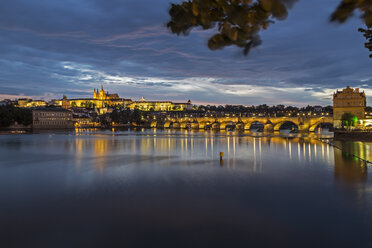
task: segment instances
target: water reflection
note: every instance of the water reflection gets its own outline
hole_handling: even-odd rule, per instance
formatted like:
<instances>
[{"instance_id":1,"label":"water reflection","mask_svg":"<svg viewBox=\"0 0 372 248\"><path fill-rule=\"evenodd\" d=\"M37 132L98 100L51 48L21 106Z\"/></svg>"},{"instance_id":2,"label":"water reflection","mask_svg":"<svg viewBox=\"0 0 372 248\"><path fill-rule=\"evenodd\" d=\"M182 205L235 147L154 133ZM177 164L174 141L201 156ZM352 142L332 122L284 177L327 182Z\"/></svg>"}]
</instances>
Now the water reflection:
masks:
<instances>
[{"instance_id":1,"label":"water reflection","mask_svg":"<svg viewBox=\"0 0 372 248\"><path fill-rule=\"evenodd\" d=\"M95 131L79 132L71 146L65 146L76 153L76 166L79 167L87 156L93 157L93 169L103 172L106 166L110 165L109 161L111 156L127 154L139 156L158 156L167 157L171 162L174 155L180 160L192 161L196 160L214 164L218 162L220 152L224 152L224 160L219 164L231 169L241 168L250 169L256 173L262 173L264 169L264 164L273 159L280 159L295 162L300 165L305 163L312 164L325 163L330 169L334 169L334 175L336 180L348 183L365 182L367 178L367 165L353 155L372 161L371 143L359 142L347 142L335 141L336 148L311 137L254 137L234 132L215 132L211 131L205 132L193 131L155 130L125 132L115 131L114 136L109 133L102 133ZM93 133L94 138L90 137Z\"/></svg>"},{"instance_id":2,"label":"water reflection","mask_svg":"<svg viewBox=\"0 0 372 248\"><path fill-rule=\"evenodd\" d=\"M334 149L335 157L335 162L334 169L335 179L347 183L359 183L367 181L367 168L366 163L360 160L354 156L346 152L341 151L343 150Z\"/></svg>"},{"instance_id":3,"label":"water reflection","mask_svg":"<svg viewBox=\"0 0 372 248\"><path fill-rule=\"evenodd\" d=\"M116 131L113 136L110 132L104 133L93 133L94 139L91 132L79 132L70 149L76 152L76 158L77 164L81 164L81 159L85 156L93 156L95 168L103 171L104 167L108 165L106 160L115 155L126 154L141 156L164 156L170 158L177 155L177 159L190 161L197 160L203 160L206 162L211 162L218 161L220 151L224 153L224 165L228 168L246 167L251 165L254 172L263 172L263 161L275 158L303 163L317 163L322 162L332 165L334 160L334 154L330 146L310 137L252 136L236 132L215 132L211 131L201 132L196 131L154 130L141 131L138 132L134 131L128 131L124 132ZM244 159L249 163L239 163Z\"/></svg>"},{"instance_id":4,"label":"water reflection","mask_svg":"<svg viewBox=\"0 0 372 248\"><path fill-rule=\"evenodd\" d=\"M346 183L361 183L367 181L367 163L359 159L358 157L365 159L371 159L367 154L369 155L369 144L362 144L362 142L347 142L335 141L335 146L337 147L334 151L335 157L334 170L336 179Z\"/></svg>"},{"instance_id":5,"label":"water reflection","mask_svg":"<svg viewBox=\"0 0 372 248\"><path fill-rule=\"evenodd\" d=\"M43 134L16 136L0 136L0 196L2 232L11 244L3 247L17 247L17 241L20 247L55 247L52 243L55 239L64 240L68 237L81 240L80 247L97 247L101 237L104 243L98 247L115 246L118 240L135 247L137 242L146 240L144 247L151 247L156 240L171 240L173 247L178 247L177 240L188 240L186 247L204 247L207 243L214 247L222 243L230 247L289 247L303 247L303 240L309 240L309 247L322 247L325 243L330 247L364 247L372 218L371 182L367 166L349 155L370 156L368 143L336 143L337 149L316 139L300 135L273 135L232 132L157 130L119 131L79 130L79 133ZM220 152L225 154L220 161ZM72 247L66 243L62 247ZM270 245L264 242L270 240Z\"/></svg>"}]
</instances>

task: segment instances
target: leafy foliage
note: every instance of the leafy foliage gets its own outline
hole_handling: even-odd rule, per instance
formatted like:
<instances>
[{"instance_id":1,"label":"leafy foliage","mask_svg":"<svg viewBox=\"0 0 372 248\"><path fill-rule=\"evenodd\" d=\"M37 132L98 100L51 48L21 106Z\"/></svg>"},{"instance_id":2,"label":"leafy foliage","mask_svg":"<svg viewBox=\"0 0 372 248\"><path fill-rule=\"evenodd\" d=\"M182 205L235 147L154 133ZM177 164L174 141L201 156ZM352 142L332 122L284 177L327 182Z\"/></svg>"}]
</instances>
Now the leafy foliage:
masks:
<instances>
[{"instance_id":1,"label":"leafy foliage","mask_svg":"<svg viewBox=\"0 0 372 248\"><path fill-rule=\"evenodd\" d=\"M1 106L0 109L0 127L8 127L16 122L23 125L27 126L31 124L32 124L32 110L28 109L21 108L17 108L13 106L9 105L5 106Z\"/></svg>"},{"instance_id":2,"label":"leafy foliage","mask_svg":"<svg viewBox=\"0 0 372 248\"><path fill-rule=\"evenodd\" d=\"M367 43L366 41L365 46L371 53L369 56L371 59L372 57L372 26L371 26L367 29L359 28L359 31L363 33L363 36L367 39Z\"/></svg>"},{"instance_id":3,"label":"leafy foliage","mask_svg":"<svg viewBox=\"0 0 372 248\"><path fill-rule=\"evenodd\" d=\"M110 116L113 122L126 124L130 122L135 123L138 125L140 125L142 124L142 120L143 114L141 110L135 109L134 111L128 110L116 110L111 113Z\"/></svg>"},{"instance_id":4,"label":"leafy foliage","mask_svg":"<svg viewBox=\"0 0 372 248\"><path fill-rule=\"evenodd\" d=\"M259 32L266 29L277 20L283 20L287 18L289 10L297 0L190 0L184 1L180 4L172 4L169 12L171 19L167 25L171 32L178 35L188 35L191 30L196 27L200 27L204 30L216 28L217 32L208 40L208 47L212 50L223 49L224 47L234 45L243 48L244 54L248 54L251 49L260 45L261 43ZM342 23L346 21L357 9L362 13L362 17L369 30L359 29L369 41L366 45L372 52L372 39L371 35L372 21L372 0L342 0L338 7L331 16L330 20Z\"/></svg>"},{"instance_id":5,"label":"leafy foliage","mask_svg":"<svg viewBox=\"0 0 372 248\"><path fill-rule=\"evenodd\" d=\"M353 127L357 124L358 118L354 115L350 113L344 113L341 118L342 122L342 126L347 127Z\"/></svg>"},{"instance_id":6,"label":"leafy foliage","mask_svg":"<svg viewBox=\"0 0 372 248\"><path fill-rule=\"evenodd\" d=\"M331 17L331 21L337 21L341 23L345 22L348 18L352 16L356 10L359 10L362 14L361 18L362 18L365 23L368 27L372 27L372 1L370 0L342 0L338 7L332 15Z\"/></svg>"},{"instance_id":7,"label":"leafy foliage","mask_svg":"<svg viewBox=\"0 0 372 248\"><path fill-rule=\"evenodd\" d=\"M353 16L354 12L358 10L362 13L361 17L368 29L360 28L359 27L359 31L363 33L363 36L367 39L367 43L365 43L365 47L372 52L372 0L342 0L340 4L336 10L331 17L331 21L336 21L342 23L346 21L349 17ZM370 54L370 58L372 58L372 54Z\"/></svg>"},{"instance_id":8,"label":"leafy foliage","mask_svg":"<svg viewBox=\"0 0 372 248\"><path fill-rule=\"evenodd\" d=\"M178 35L183 34L187 35L191 29L198 26L203 28L204 30L214 28L217 23L218 33L212 36L209 40L208 45L211 50L221 49L226 46L234 45L244 48L244 54L248 53L250 49L261 44L261 40L258 34L262 29L267 29L274 19L279 20L285 20L288 14L288 9L296 0L261 0L257 1L249 0L194 0L185 2L181 4L173 4L169 12L172 20L166 25L172 32Z\"/></svg>"}]
</instances>

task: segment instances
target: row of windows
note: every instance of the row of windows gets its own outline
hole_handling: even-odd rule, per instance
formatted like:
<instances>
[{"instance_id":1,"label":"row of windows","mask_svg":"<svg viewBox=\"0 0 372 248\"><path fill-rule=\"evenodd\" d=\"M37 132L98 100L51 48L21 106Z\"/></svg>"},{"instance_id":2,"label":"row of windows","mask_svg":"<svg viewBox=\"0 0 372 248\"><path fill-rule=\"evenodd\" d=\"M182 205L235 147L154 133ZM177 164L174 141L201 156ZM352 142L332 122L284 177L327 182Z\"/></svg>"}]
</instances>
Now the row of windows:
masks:
<instances>
[{"instance_id":1,"label":"row of windows","mask_svg":"<svg viewBox=\"0 0 372 248\"><path fill-rule=\"evenodd\" d=\"M341 99L364 99L364 97L363 97L358 94L356 95L340 95L335 97L335 99L338 99L336 100Z\"/></svg>"},{"instance_id":2,"label":"row of windows","mask_svg":"<svg viewBox=\"0 0 372 248\"><path fill-rule=\"evenodd\" d=\"M364 106L364 102L356 101L352 101L354 102L335 102L334 106L337 107L345 107L360 106Z\"/></svg>"},{"instance_id":3,"label":"row of windows","mask_svg":"<svg viewBox=\"0 0 372 248\"><path fill-rule=\"evenodd\" d=\"M71 124L70 122L62 121L40 121L34 124L39 125L55 125L53 126L60 125L67 125Z\"/></svg>"},{"instance_id":4,"label":"row of windows","mask_svg":"<svg viewBox=\"0 0 372 248\"><path fill-rule=\"evenodd\" d=\"M72 120L72 118L50 118L44 117L46 118L35 118L36 121L54 121L58 120L65 121Z\"/></svg>"},{"instance_id":5,"label":"row of windows","mask_svg":"<svg viewBox=\"0 0 372 248\"><path fill-rule=\"evenodd\" d=\"M40 112L42 113L35 113L35 116L69 116L72 114L70 113L46 113Z\"/></svg>"}]
</instances>

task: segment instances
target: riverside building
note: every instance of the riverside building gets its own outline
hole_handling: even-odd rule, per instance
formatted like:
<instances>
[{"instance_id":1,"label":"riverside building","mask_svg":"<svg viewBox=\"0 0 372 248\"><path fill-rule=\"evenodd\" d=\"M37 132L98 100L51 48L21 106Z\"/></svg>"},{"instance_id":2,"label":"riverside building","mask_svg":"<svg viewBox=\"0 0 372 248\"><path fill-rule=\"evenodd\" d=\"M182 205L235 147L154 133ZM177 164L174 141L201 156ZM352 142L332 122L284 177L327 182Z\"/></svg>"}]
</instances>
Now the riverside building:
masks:
<instances>
[{"instance_id":1,"label":"riverside building","mask_svg":"<svg viewBox=\"0 0 372 248\"><path fill-rule=\"evenodd\" d=\"M74 128L72 112L69 111L65 109L57 107L58 108L53 108L49 107L51 108L37 108L32 111L33 119L33 128L36 129L67 129Z\"/></svg>"},{"instance_id":2,"label":"riverside building","mask_svg":"<svg viewBox=\"0 0 372 248\"><path fill-rule=\"evenodd\" d=\"M350 113L357 117L360 120L365 118L366 97L364 92L360 92L358 88L353 89L348 86L341 91L335 92L333 96L333 109L334 127L342 127L342 116L346 113Z\"/></svg>"}]
</instances>

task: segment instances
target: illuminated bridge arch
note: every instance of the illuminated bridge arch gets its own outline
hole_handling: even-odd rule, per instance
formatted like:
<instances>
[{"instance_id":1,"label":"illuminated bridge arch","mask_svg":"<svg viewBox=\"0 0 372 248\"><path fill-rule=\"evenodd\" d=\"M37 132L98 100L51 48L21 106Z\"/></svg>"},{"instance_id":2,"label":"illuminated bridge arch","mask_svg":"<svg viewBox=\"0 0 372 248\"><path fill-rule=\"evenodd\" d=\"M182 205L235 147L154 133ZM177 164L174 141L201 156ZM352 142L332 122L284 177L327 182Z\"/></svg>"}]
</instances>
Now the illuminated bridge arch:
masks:
<instances>
[{"instance_id":1,"label":"illuminated bridge arch","mask_svg":"<svg viewBox=\"0 0 372 248\"><path fill-rule=\"evenodd\" d=\"M333 123L332 123L328 121L320 121L322 122L318 122L314 124L309 128L309 132L315 132L316 128L317 128L323 124L327 124L328 125L333 126Z\"/></svg>"},{"instance_id":2,"label":"illuminated bridge arch","mask_svg":"<svg viewBox=\"0 0 372 248\"><path fill-rule=\"evenodd\" d=\"M245 128L245 130L251 130L253 125L258 125L263 128L265 127L265 122L261 120L254 120L254 121L246 123Z\"/></svg>"},{"instance_id":3,"label":"illuminated bridge arch","mask_svg":"<svg viewBox=\"0 0 372 248\"><path fill-rule=\"evenodd\" d=\"M152 121L150 125L151 128L156 128L157 126L157 121Z\"/></svg>"},{"instance_id":4,"label":"illuminated bridge arch","mask_svg":"<svg viewBox=\"0 0 372 248\"><path fill-rule=\"evenodd\" d=\"M220 126L219 129L224 130L225 130L227 126L232 126L236 127L236 123L232 121L226 121L221 123L220 122Z\"/></svg>"},{"instance_id":5,"label":"illuminated bridge arch","mask_svg":"<svg viewBox=\"0 0 372 248\"><path fill-rule=\"evenodd\" d=\"M180 128L187 129L199 129L199 123L196 121L186 121L188 122L184 122L180 123Z\"/></svg>"},{"instance_id":6,"label":"illuminated bridge arch","mask_svg":"<svg viewBox=\"0 0 372 248\"><path fill-rule=\"evenodd\" d=\"M292 121L286 120L287 121L283 121L275 124L274 127L274 131L280 131L280 128L285 124L291 124L297 127L298 131L299 129L299 124Z\"/></svg>"},{"instance_id":7,"label":"illuminated bridge arch","mask_svg":"<svg viewBox=\"0 0 372 248\"><path fill-rule=\"evenodd\" d=\"M236 125L236 129L239 130L245 130L245 128L246 124L243 122L237 122Z\"/></svg>"},{"instance_id":8,"label":"illuminated bridge arch","mask_svg":"<svg viewBox=\"0 0 372 248\"><path fill-rule=\"evenodd\" d=\"M220 129L220 123L218 122L214 122L212 123L211 124L211 129L218 130Z\"/></svg>"},{"instance_id":9,"label":"illuminated bridge arch","mask_svg":"<svg viewBox=\"0 0 372 248\"><path fill-rule=\"evenodd\" d=\"M207 129L211 124L211 122L209 121L201 121L203 122L199 122L199 129Z\"/></svg>"},{"instance_id":10,"label":"illuminated bridge arch","mask_svg":"<svg viewBox=\"0 0 372 248\"><path fill-rule=\"evenodd\" d=\"M172 122L170 125L170 128L177 129L181 128L181 123L177 121L176 122Z\"/></svg>"},{"instance_id":11,"label":"illuminated bridge arch","mask_svg":"<svg viewBox=\"0 0 372 248\"><path fill-rule=\"evenodd\" d=\"M170 125L173 123L170 121L166 121L164 124L164 128L170 128Z\"/></svg>"}]
</instances>

